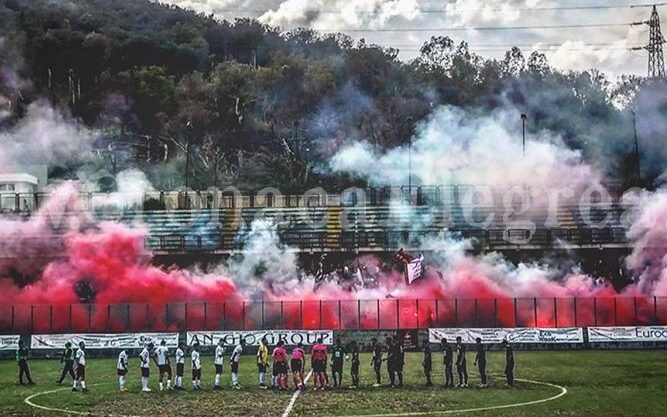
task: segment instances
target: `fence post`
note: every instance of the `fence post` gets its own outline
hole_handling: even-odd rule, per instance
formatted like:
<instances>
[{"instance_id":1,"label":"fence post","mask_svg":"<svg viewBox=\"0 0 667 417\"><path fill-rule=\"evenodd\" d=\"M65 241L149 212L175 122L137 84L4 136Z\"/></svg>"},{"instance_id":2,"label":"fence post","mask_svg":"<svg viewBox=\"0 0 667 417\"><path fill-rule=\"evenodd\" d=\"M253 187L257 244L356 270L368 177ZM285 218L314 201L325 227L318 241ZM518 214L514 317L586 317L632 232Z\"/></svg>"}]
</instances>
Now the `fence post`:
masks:
<instances>
[{"instance_id":1,"label":"fence post","mask_svg":"<svg viewBox=\"0 0 667 417\"><path fill-rule=\"evenodd\" d=\"M519 327L518 310L517 302L517 298L516 297L513 299L514 309L514 315L515 327Z\"/></svg>"},{"instance_id":2,"label":"fence post","mask_svg":"<svg viewBox=\"0 0 667 417\"><path fill-rule=\"evenodd\" d=\"M265 305L264 305L265 303L263 299L261 302L261 325L262 329L265 329Z\"/></svg>"},{"instance_id":3,"label":"fence post","mask_svg":"<svg viewBox=\"0 0 667 417\"><path fill-rule=\"evenodd\" d=\"M185 329L184 329L186 332L189 328L188 323L188 304L187 301L184 305L185 311Z\"/></svg>"},{"instance_id":4,"label":"fence post","mask_svg":"<svg viewBox=\"0 0 667 417\"><path fill-rule=\"evenodd\" d=\"M242 330L245 330L246 324L245 304L245 301L243 301L242 304Z\"/></svg>"},{"instance_id":5,"label":"fence post","mask_svg":"<svg viewBox=\"0 0 667 417\"><path fill-rule=\"evenodd\" d=\"M106 328L108 331L110 327L111 315L111 306L109 303L107 306L107 317L106 324Z\"/></svg>"},{"instance_id":6,"label":"fence post","mask_svg":"<svg viewBox=\"0 0 667 417\"><path fill-rule=\"evenodd\" d=\"M377 324L377 328L379 329L381 328L380 321L380 301L378 298L376 301L376 310Z\"/></svg>"},{"instance_id":7,"label":"fence post","mask_svg":"<svg viewBox=\"0 0 667 417\"><path fill-rule=\"evenodd\" d=\"M637 319L637 298L635 297L633 297L633 301L634 317L634 322L636 326L638 320Z\"/></svg>"},{"instance_id":8,"label":"fence post","mask_svg":"<svg viewBox=\"0 0 667 417\"><path fill-rule=\"evenodd\" d=\"M226 324L227 324L226 315L226 302L223 302L223 312L222 319L223 323L222 329L225 330L227 329Z\"/></svg>"},{"instance_id":9,"label":"fence post","mask_svg":"<svg viewBox=\"0 0 667 417\"><path fill-rule=\"evenodd\" d=\"M416 299L416 307L417 325L417 329L420 329L420 321L419 304L419 299Z\"/></svg>"},{"instance_id":10,"label":"fence post","mask_svg":"<svg viewBox=\"0 0 667 417\"><path fill-rule=\"evenodd\" d=\"M537 327L538 325L538 321L537 304L537 299L538 298L534 297L534 326Z\"/></svg>"},{"instance_id":11,"label":"fence post","mask_svg":"<svg viewBox=\"0 0 667 417\"><path fill-rule=\"evenodd\" d=\"M341 300L338 300L338 325L339 329L342 329L342 309Z\"/></svg>"},{"instance_id":12,"label":"fence post","mask_svg":"<svg viewBox=\"0 0 667 417\"><path fill-rule=\"evenodd\" d=\"M653 297L654 305L654 324L659 324L658 312L657 307L657 297L655 296Z\"/></svg>"},{"instance_id":13,"label":"fence post","mask_svg":"<svg viewBox=\"0 0 667 417\"><path fill-rule=\"evenodd\" d=\"M593 299L594 323L594 324L596 327L598 323L597 312L597 299L595 296Z\"/></svg>"},{"instance_id":14,"label":"fence post","mask_svg":"<svg viewBox=\"0 0 667 417\"><path fill-rule=\"evenodd\" d=\"M281 299L280 304L281 312L280 310L281 324L281 329L283 329L285 328L284 311L284 301L282 300Z\"/></svg>"},{"instance_id":15,"label":"fence post","mask_svg":"<svg viewBox=\"0 0 667 417\"><path fill-rule=\"evenodd\" d=\"M577 304L577 297L574 297L574 326L577 327L578 327L578 321Z\"/></svg>"},{"instance_id":16,"label":"fence post","mask_svg":"<svg viewBox=\"0 0 667 417\"><path fill-rule=\"evenodd\" d=\"M457 298L453 301L455 301L455 311L454 324L456 328L458 325L458 298Z\"/></svg>"},{"instance_id":17,"label":"fence post","mask_svg":"<svg viewBox=\"0 0 667 417\"><path fill-rule=\"evenodd\" d=\"M400 300L398 299L396 299L396 324L395 329L399 329L400 327Z\"/></svg>"},{"instance_id":18,"label":"fence post","mask_svg":"<svg viewBox=\"0 0 667 417\"><path fill-rule=\"evenodd\" d=\"M554 322L555 328L558 328L558 313L557 300L555 296L553 300L554 304Z\"/></svg>"},{"instance_id":19,"label":"fence post","mask_svg":"<svg viewBox=\"0 0 667 417\"><path fill-rule=\"evenodd\" d=\"M361 327L361 301L359 298L357 301L357 320L358 318L357 324L357 328L360 329Z\"/></svg>"},{"instance_id":20,"label":"fence post","mask_svg":"<svg viewBox=\"0 0 667 417\"><path fill-rule=\"evenodd\" d=\"M494 298L494 327L498 328L498 317L497 302L497 298Z\"/></svg>"}]
</instances>

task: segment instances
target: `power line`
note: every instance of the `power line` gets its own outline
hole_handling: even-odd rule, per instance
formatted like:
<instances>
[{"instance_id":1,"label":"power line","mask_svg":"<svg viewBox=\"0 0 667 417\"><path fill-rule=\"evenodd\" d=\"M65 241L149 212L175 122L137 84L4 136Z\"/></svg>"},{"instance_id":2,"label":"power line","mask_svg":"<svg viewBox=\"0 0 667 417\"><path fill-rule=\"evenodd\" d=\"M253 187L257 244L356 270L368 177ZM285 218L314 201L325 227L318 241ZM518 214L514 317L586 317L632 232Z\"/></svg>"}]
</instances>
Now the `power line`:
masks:
<instances>
[{"instance_id":1,"label":"power line","mask_svg":"<svg viewBox=\"0 0 667 417\"><path fill-rule=\"evenodd\" d=\"M481 43L468 43L468 47L472 48L483 47L496 47L500 48L511 47L550 47L559 47L568 42L579 42L576 40L574 41L566 41L559 43L542 43L538 42L530 43L489 43L485 44ZM617 46L617 42L605 42L603 43L586 43L585 46ZM415 43L399 43L391 45L398 47L415 47ZM621 49L631 48L639 45L630 45L632 46L622 47ZM457 44L454 44L455 47Z\"/></svg>"},{"instance_id":2,"label":"power line","mask_svg":"<svg viewBox=\"0 0 667 417\"><path fill-rule=\"evenodd\" d=\"M561 29L594 28L617 27L622 27L631 26L633 23L602 23L598 24L570 24L548 25L522 26L493 26L471 27L446 27L424 28L370 28L366 29L352 28L326 29L313 29L319 32L348 32L352 33L357 32L444 32L467 31L494 31L517 30L538 30Z\"/></svg>"},{"instance_id":3,"label":"power line","mask_svg":"<svg viewBox=\"0 0 667 417\"><path fill-rule=\"evenodd\" d=\"M563 51L579 51L583 52L586 51L596 52L607 51L630 51L634 49L630 47L624 48L586 48L582 47L574 48L567 47L561 48L551 47L553 48L546 48L536 47L534 48L530 48L530 51L552 52ZM479 48L471 47L469 48L471 51L494 52L505 52L510 49L494 48ZM398 49L402 51L421 51L421 48L399 47L395 47L395 49ZM394 48L393 45L389 47Z\"/></svg>"},{"instance_id":4,"label":"power line","mask_svg":"<svg viewBox=\"0 0 667 417\"><path fill-rule=\"evenodd\" d=\"M505 12L511 10L526 12L554 11L589 10L602 10L623 9L652 7L653 4L641 3L642 4L622 5L600 5L578 6L553 6L531 7L489 8L479 7L475 8L465 7L456 8L457 11L501 12ZM453 9L442 8L440 9L417 9L391 10L395 13L420 13L429 14L448 13L453 11ZM263 14L275 10L265 9L218 9L217 13L244 13ZM311 9L300 10L303 14L341 14L345 12L341 10L323 9ZM354 14L374 15L386 12L380 9L375 10L354 10ZM280 10L299 10L296 7L280 7ZM655 4L657 6L667 5L667 2Z\"/></svg>"}]
</instances>

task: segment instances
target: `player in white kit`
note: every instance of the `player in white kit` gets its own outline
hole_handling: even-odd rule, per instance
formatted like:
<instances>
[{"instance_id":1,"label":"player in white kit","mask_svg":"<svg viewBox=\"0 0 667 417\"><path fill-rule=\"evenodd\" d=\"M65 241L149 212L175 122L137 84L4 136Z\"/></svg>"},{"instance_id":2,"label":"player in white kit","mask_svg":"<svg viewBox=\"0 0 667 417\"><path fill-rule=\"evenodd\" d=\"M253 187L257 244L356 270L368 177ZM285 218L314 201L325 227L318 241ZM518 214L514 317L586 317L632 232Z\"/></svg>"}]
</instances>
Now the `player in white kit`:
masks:
<instances>
[{"instance_id":1,"label":"player in white kit","mask_svg":"<svg viewBox=\"0 0 667 417\"><path fill-rule=\"evenodd\" d=\"M232 354L230 359L232 380L232 388L238 390L242 389L239 383L239 370L240 358L242 354L245 341L242 337L239 342L235 347Z\"/></svg>"},{"instance_id":2,"label":"player in white kit","mask_svg":"<svg viewBox=\"0 0 667 417\"><path fill-rule=\"evenodd\" d=\"M216 345L214 356L215 373L214 390L221 390L222 388L220 384L221 382L221 376L223 371L224 355L224 343L223 339L220 339L217 346Z\"/></svg>"},{"instance_id":3,"label":"player in white kit","mask_svg":"<svg viewBox=\"0 0 667 417\"><path fill-rule=\"evenodd\" d=\"M182 384L183 380L185 360L185 345L181 342L176 350L175 354L176 370L176 376L174 384L174 388L178 390L182 390L183 388Z\"/></svg>"},{"instance_id":4,"label":"player in white kit","mask_svg":"<svg viewBox=\"0 0 667 417\"><path fill-rule=\"evenodd\" d=\"M192 366L192 386L194 390L201 390L201 364L199 350L199 344L193 345L193 350L191 354Z\"/></svg>"},{"instance_id":5,"label":"player in white kit","mask_svg":"<svg viewBox=\"0 0 667 417\"><path fill-rule=\"evenodd\" d=\"M118 356L117 369L117 373L119 381L120 392L126 392L127 390L125 387L126 377L128 370L128 356L125 350L122 350Z\"/></svg>"},{"instance_id":6,"label":"player in white kit","mask_svg":"<svg viewBox=\"0 0 667 417\"><path fill-rule=\"evenodd\" d=\"M85 345L82 340L79 344L79 348L75 354L76 376L73 385L72 391L77 392L77 385L80 383L83 392L88 392L85 381L86 359Z\"/></svg>"},{"instance_id":7,"label":"player in white kit","mask_svg":"<svg viewBox=\"0 0 667 417\"><path fill-rule=\"evenodd\" d=\"M159 347L156 348L156 353L157 363L159 371L159 387L160 391L164 391L164 386L163 382L165 374L167 376L167 380L166 387L169 391L171 388L172 370L169 358L169 350L166 345L166 341L162 340Z\"/></svg>"},{"instance_id":8,"label":"player in white kit","mask_svg":"<svg viewBox=\"0 0 667 417\"><path fill-rule=\"evenodd\" d=\"M153 344L149 343L142 351L140 354L140 361L142 392L150 392L151 390L148 386L149 382L150 370L150 364L151 352L153 349Z\"/></svg>"}]
</instances>

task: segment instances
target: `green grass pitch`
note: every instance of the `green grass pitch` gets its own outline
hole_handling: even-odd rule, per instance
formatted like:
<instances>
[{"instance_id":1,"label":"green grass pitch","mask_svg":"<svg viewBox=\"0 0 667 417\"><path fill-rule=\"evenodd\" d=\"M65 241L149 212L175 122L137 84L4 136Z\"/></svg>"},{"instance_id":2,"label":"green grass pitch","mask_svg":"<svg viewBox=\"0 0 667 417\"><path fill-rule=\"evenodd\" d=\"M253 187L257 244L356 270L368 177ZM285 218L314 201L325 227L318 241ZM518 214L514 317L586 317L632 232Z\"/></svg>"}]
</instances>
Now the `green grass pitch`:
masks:
<instances>
[{"instance_id":1,"label":"green grass pitch","mask_svg":"<svg viewBox=\"0 0 667 417\"><path fill-rule=\"evenodd\" d=\"M552 400L525 405L518 405L557 396L562 390L558 387L519 382L517 389L507 389L501 376L504 364L502 353L490 352L488 360L491 386L486 389L475 388L446 390L442 388L442 369L439 355L434 356L434 388L425 388L421 367L421 354L413 353L407 354L406 389L371 388L374 378L367 354L362 357L361 375L362 387L356 390L347 389L320 391L307 390L296 399L289 415L295 417L318 416L415 416L424 415L551 416L603 417L650 416L663 417L667 415L667 351L590 351L528 352L516 351L516 378L546 382L567 388L567 394ZM241 370L242 392L229 389L229 368L226 364L224 377L225 389L219 393L212 390L213 366L211 357L203 358L203 392L190 391L189 364L185 376L186 392L155 392L144 394L139 392L138 358L131 358L127 393L118 393L114 359L89 359L87 368L89 393L72 393L66 384L61 389L54 382L61 369L57 360L35 360L30 363L36 386L19 386L16 382L16 364L11 361L0 362L0 416L61 416L85 413L102 416L275 416L283 416L293 396L292 392L263 391L257 388L257 377L253 356L243 356ZM44 410L29 406L23 400L34 394L39 394L31 399L35 404L50 408L69 410L70 413ZM469 354L470 387L480 382L472 364L473 356ZM151 388L157 389L156 369L152 369ZM345 369L345 385L349 384L349 362ZM470 410L504 405L509 407L483 410ZM383 368L383 383L388 381Z\"/></svg>"}]
</instances>

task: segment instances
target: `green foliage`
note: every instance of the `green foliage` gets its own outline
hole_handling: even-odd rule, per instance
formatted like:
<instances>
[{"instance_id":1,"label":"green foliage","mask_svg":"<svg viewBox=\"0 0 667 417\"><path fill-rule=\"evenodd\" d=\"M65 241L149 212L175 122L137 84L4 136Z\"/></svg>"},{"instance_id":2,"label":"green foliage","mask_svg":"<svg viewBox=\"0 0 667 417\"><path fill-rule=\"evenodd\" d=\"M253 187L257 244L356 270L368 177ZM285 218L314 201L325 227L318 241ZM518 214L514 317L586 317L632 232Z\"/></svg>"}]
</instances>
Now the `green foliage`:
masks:
<instances>
[{"instance_id":1,"label":"green foliage","mask_svg":"<svg viewBox=\"0 0 667 417\"><path fill-rule=\"evenodd\" d=\"M46 96L67 106L88 124L117 134L111 140L122 142L146 138L149 163L179 162L189 142L196 184L206 187L218 180L224 184L246 178L251 188L296 184L302 189L324 181L334 187L350 184L342 178L311 175L343 144L351 140L366 140L380 150L405 144L409 132L439 104L489 109L508 104L530 115L530 130L549 129L561 134L565 142L614 175L630 153L627 116L614 105L632 106L642 82L628 77L615 89L600 72L560 72L550 67L544 55L534 51L527 59L519 48L511 48L502 60L486 60L470 50L466 42L455 43L450 37L436 36L423 45L419 57L408 63L398 60L398 50L357 42L342 34L321 34L305 28L283 33L249 18L228 21L147 0L0 0L0 35L22 47L25 61L20 74L29 80L28 99Z\"/></svg>"}]
</instances>

